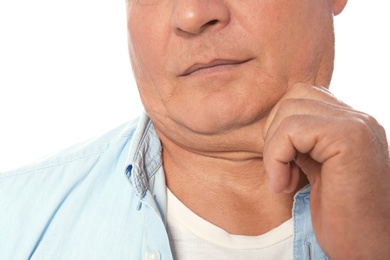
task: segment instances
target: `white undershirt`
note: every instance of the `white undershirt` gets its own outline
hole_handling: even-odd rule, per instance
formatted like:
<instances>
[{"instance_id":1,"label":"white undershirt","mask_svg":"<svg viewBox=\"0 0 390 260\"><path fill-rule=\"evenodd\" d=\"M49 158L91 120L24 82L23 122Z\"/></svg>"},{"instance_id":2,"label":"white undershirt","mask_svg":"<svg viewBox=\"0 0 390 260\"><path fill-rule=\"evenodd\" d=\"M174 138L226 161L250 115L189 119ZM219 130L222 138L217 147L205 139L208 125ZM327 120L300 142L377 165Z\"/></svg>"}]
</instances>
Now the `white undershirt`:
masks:
<instances>
[{"instance_id":1,"label":"white undershirt","mask_svg":"<svg viewBox=\"0 0 390 260\"><path fill-rule=\"evenodd\" d=\"M285 222L276 228L260 236L253 236L233 235L203 219L194 213L179 200L167 188L167 228L174 258L179 260L220 259L226 260L249 259L276 259L278 260L293 259L293 224L292 219Z\"/></svg>"}]
</instances>

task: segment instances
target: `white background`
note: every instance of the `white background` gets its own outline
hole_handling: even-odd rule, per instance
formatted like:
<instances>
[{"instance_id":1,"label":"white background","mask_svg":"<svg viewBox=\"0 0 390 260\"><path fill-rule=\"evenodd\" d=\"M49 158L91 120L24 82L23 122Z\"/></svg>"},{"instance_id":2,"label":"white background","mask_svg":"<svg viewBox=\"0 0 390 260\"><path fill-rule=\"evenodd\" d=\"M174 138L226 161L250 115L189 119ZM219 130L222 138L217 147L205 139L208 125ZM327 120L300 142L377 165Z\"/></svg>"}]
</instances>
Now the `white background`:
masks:
<instances>
[{"instance_id":1,"label":"white background","mask_svg":"<svg viewBox=\"0 0 390 260\"><path fill-rule=\"evenodd\" d=\"M128 57L125 15L125 0L69 0L65 1L51 0L0 0L0 171L4 171L27 163L76 143L99 135L139 115L142 110L137 91L133 81ZM336 34L336 64L331 89L339 98L355 108L373 115L390 133L390 102L389 98L390 50L390 5L388 1L382 0L359 1L351 0L342 14L335 18Z\"/></svg>"}]
</instances>

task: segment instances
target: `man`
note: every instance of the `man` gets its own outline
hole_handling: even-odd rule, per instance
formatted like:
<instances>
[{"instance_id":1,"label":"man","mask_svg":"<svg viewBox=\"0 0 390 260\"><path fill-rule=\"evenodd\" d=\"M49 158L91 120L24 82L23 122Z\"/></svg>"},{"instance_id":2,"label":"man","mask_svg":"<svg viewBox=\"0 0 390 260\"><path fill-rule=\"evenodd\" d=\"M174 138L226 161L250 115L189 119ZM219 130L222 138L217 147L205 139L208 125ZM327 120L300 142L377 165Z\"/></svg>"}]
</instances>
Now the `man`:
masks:
<instances>
[{"instance_id":1,"label":"man","mask_svg":"<svg viewBox=\"0 0 390 260\"><path fill-rule=\"evenodd\" d=\"M146 112L138 121L118 128L97 140L74 147L31 167L0 175L0 259L311 259L390 259L390 168L388 146L383 128L370 116L354 110L336 98L327 90L331 79L334 55L333 15L340 14L347 0L274 1L194 0L128 0L127 5L129 41L129 49L134 74Z\"/></svg>"}]
</instances>

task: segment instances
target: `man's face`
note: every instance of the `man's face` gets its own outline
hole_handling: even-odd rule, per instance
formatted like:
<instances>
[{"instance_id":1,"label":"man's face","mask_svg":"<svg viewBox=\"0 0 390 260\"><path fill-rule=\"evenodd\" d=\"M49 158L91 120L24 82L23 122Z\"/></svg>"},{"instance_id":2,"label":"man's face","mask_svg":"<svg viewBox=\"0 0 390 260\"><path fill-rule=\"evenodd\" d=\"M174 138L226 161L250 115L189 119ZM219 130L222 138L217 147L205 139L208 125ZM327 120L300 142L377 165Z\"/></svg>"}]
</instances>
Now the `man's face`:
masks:
<instances>
[{"instance_id":1,"label":"man's face","mask_svg":"<svg viewBox=\"0 0 390 260\"><path fill-rule=\"evenodd\" d=\"M203 135L214 135L231 131L263 122L264 117L291 85L302 82L318 85L329 85L333 65L333 25L332 0L302 0L298 1L284 0L247 0L243 1L231 0L128 0L127 10L128 14L129 49L134 73L144 106L158 130L168 135L173 131L181 133L190 132Z\"/></svg>"}]
</instances>

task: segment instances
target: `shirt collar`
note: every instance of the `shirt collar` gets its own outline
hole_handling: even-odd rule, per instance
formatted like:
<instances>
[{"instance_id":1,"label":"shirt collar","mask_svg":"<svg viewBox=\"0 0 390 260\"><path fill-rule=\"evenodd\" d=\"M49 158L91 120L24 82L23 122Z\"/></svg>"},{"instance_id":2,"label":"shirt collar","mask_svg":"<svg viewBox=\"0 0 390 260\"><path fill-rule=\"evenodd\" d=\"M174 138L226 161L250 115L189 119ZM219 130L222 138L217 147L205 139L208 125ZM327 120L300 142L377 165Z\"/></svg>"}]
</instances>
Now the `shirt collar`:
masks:
<instances>
[{"instance_id":1,"label":"shirt collar","mask_svg":"<svg viewBox=\"0 0 390 260\"><path fill-rule=\"evenodd\" d=\"M162 165L162 148L160 140L150 119L144 111L140 118L132 139L131 143L125 172L130 182L134 187L136 195L141 198L145 195L149 185L149 179L159 170Z\"/></svg>"}]
</instances>

